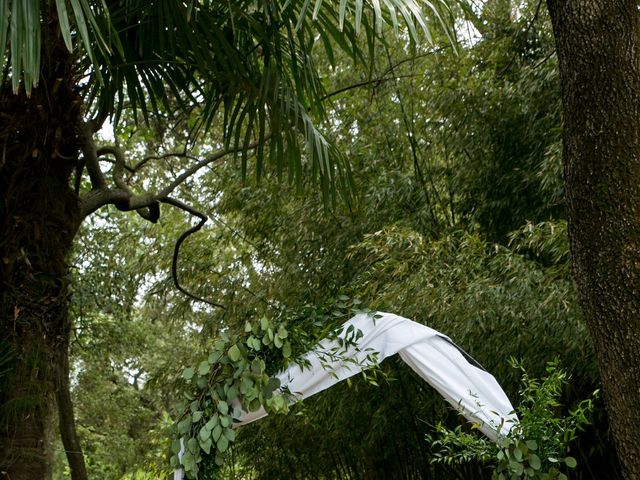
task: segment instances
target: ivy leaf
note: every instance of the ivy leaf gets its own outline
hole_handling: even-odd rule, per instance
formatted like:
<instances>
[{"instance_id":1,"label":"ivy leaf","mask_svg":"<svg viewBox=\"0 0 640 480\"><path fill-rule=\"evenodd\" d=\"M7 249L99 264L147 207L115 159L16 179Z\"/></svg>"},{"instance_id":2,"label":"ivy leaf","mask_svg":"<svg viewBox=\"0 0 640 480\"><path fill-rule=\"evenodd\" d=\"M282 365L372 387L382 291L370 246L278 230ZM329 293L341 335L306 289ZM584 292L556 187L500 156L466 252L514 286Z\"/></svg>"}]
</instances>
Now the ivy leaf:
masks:
<instances>
[{"instance_id":1,"label":"ivy leaf","mask_svg":"<svg viewBox=\"0 0 640 480\"><path fill-rule=\"evenodd\" d=\"M237 399L237 389L233 386L229 388L227 392L227 401L233 401L236 397Z\"/></svg>"},{"instance_id":2,"label":"ivy leaf","mask_svg":"<svg viewBox=\"0 0 640 480\"><path fill-rule=\"evenodd\" d=\"M187 450L184 454L182 458L182 466L183 464L185 470L187 471L192 470L195 466L195 459L193 455L190 451Z\"/></svg>"},{"instance_id":3,"label":"ivy leaf","mask_svg":"<svg viewBox=\"0 0 640 480\"><path fill-rule=\"evenodd\" d=\"M577 464L577 462L575 458L573 457L566 457L564 460L565 464L570 468L576 468Z\"/></svg>"},{"instance_id":4,"label":"ivy leaf","mask_svg":"<svg viewBox=\"0 0 640 480\"><path fill-rule=\"evenodd\" d=\"M191 380L193 377L195 373L195 371L193 367L187 367L189 368L185 368L182 374L182 377L187 380Z\"/></svg>"},{"instance_id":5,"label":"ivy leaf","mask_svg":"<svg viewBox=\"0 0 640 480\"><path fill-rule=\"evenodd\" d=\"M203 413L202 411L197 411L192 414L192 422L195 423L199 422L202 419Z\"/></svg>"},{"instance_id":6,"label":"ivy leaf","mask_svg":"<svg viewBox=\"0 0 640 480\"><path fill-rule=\"evenodd\" d=\"M270 377L268 381L267 388L268 392L272 392L279 388L281 384L280 380L276 377Z\"/></svg>"},{"instance_id":7,"label":"ivy leaf","mask_svg":"<svg viewBox=\"0 0 640 480\"><path fill-rule=\"evenodd\" d=\"M207 424L200 429L199 436L201 443L206 440L211 438L211 430L207 428Z\"/></svg>"},{"instance_id":8,"label":"ivy leaf","mask_svg":"<svg viewBox=\"0 0 640 480\"><path fill-rule=\"evenodd\" d=\"M278 337L279 337L282 339L284 339L288 337L288 332L284 326L282 325L280 325L277 332Z\"/></svg>"},{"instance_id":9,"label":"ivy leaf","mask_svg":"<svg viewBox=\"0 0 640 480\"><path fill-rule=\"evenodd\" d=\"M211 353L208 358L208 362L212 365L216 363L217 363L221 356L221 352L216 351L216 352Z\"/></svg>"}]
</instances>

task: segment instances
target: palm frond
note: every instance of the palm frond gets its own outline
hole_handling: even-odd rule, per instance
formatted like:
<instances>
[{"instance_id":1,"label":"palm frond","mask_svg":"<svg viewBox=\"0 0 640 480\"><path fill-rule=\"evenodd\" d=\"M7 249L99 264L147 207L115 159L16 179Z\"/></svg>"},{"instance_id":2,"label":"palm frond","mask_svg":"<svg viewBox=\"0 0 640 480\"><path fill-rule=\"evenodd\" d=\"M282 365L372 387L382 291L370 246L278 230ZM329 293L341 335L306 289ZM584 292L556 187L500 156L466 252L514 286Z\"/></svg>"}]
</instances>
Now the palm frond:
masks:
<instances>
[{"instance_id":1,"label":"palm frond","mask_svg":"<svg viewBox=\"0 0 640 480\"><path fill-rule=\"evenodd\" d=\"M200 126L206 131L218 117L222 119L225 143L244 150L256 139L261 146L269 137L271 144L267 151L262 145L257 151L258 174L263 171L264 158L270 158L280 175L287 168L289 178L298 181L305 167L318 178L323 187L349 183L347 166L329 145L312 120L324 119L323 99L325 93L311 54L317 43L332 62L335 48L345 52L357 63L372 61L376 38L383 40L385 24L397 30L402 22L415 42L421 33L430 41L433 21L448 28L447 0L288 0L282 3L271 0L207 0L180 2L173 0L125 0L107 3L103 0L0 0L0 44L3 59L10 57L13 89L17 92L22 76L28 94L39 78L41 6L54 3L61 37L68 50L75 48L81 75L88 77L89 93L87 99L96 117L112 116L116 124L124 108L141 113L146 121L152 113L190 115L196 108L201 114ZM301 156L298 144L302 139L306 154ZM367 51L361 49L363 34ZM245 154L242 163L246 170Z\"/></svg>"}]
</instances>

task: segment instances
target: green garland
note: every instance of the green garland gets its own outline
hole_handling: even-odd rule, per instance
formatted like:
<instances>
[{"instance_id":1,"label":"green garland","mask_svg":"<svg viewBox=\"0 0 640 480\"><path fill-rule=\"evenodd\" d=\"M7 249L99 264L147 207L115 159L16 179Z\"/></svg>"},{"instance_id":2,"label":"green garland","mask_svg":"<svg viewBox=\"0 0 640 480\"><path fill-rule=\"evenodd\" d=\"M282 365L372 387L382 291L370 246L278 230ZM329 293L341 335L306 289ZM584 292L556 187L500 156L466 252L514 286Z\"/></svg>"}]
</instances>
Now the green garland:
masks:
<instances>
[{"instance_id":1,"label":"green garland","mask_svg":"<svg viewBox=\"0 0 640 480\"><path fill-rule=\"evenodd\" d=\"M263 407L270 413L287 413L289 409L289 393L280 389L280 381L272 375L285 368L295 359L300 357L321 339L334 336L344 321L357 312L363 312L356 308L360 302L341 296L339 300L328 308L305 307L301 313L288 316L281 313L275 320L263 316L258 322L246 321L243 333L231 336L224 335L215 342L209 356L197 365L185 368L181 377L184 399L175 407L179 415L171 430L172 439L170 464L172 468L184 468L186 478L193 479L204 473L209 477L225 462L225 456L237 436L233 426L234 419L240 418L242 410L255 411ZM183 444L185 449L180 459L179 453ZM354 333L351 337L353 343L358 339Z\"/></svg>"}]
</instances>

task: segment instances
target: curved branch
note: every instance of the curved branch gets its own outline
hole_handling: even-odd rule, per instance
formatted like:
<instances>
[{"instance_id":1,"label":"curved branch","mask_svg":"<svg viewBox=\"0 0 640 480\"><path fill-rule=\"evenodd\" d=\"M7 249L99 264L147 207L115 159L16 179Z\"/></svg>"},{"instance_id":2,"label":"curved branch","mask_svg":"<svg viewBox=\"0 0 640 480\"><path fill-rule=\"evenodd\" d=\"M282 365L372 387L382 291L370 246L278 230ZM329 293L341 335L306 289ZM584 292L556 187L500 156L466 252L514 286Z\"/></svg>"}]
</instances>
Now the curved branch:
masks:
<instances>
[{"instance_id":1,"label":"curved branch","mask_svg":"<svg viewBox=\"0 0 640 480\"><path fill-rule=\"evenodd\" d=\"M109 145L107 146L103 146L98 149L96 153L98 157L110 154L115 158L115 161L112 176L114 183L117 187L128 191L128 186L124 180L124 173L126 166L123 150L116 145Z\"/></svg>"},{"instance_id":2,"label":"curved branch","mask_svg":"<svg viewBox=\"0 0 640 480\"><path fill-rule=\"evenodd\" d=\"M189 292L179 283L177 272L177 268L180 248L183 242L192 234L200 230L208 220L208 216L188 205L176 199L168 197L160 198L160 202L174 206L200 219L199 223L182 233L176 242L173 254L171 271L174 284L177 289L184 294L194 300L205 303L209 305L223 309L227 309L223 305L203 298Z\"/></svg>"},{"instance_id":3,"label":"curved branch","mask_svg":"<svg viewBox=\"0 0 640 480\"><path fill-rule=\"evenodd\" d=\"M106 181L103 173L100 167L96 147L93 138L93 132L91 122L81 122L80 128L81 130L81 139L82 143L81 147L83 154L86 166L91 182L93 188L96 189L106 188Z\"/></svg>"},{"instance_id":4,"label":"curved branch","mask_svg":"<svg viewBox=\"0 0 640 480\"><path fill-rule=\"evenodd\" d=\"M94 189L81 199L81 216L85 218L103 206L109 204L115 204L120 211L130 211L135 210L144 218L150 220L155 217L153 213L143 210L168 197L178 187L199 170L216 161L230 154L237 153L242 151L255 149L260 143L255 142L245 147L240 147L219 151L208 156L190 167L176 178L158 193L148 193L137 195L132 192L122 177L125 166L123 153L116 147L111 146L103 147L98 151L103 155L108 154L116 155L116 167L114 167L114 181L118 188L112 189L107 186L102 175L102 187L96 187L93 181ZM98 153L94 145L93 156L99 172ZM268 139L271 135L266 135L264 140Z\"/></svg>"}]
</instances>

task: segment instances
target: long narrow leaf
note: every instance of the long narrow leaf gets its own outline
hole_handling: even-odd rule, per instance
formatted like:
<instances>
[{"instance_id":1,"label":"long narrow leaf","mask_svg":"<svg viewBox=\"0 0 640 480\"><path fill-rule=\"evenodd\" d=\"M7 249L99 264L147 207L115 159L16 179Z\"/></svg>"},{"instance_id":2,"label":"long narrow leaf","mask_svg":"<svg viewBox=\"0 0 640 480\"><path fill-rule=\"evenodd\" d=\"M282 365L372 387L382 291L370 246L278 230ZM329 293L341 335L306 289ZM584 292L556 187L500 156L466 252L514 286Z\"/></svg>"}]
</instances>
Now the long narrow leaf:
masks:
<instances>
[{"instance_id":1,"label":"long narrow leaf","mask_svg":"<svg viewBox=\"0 0 640 480\"><path fill-rule=\"evenodd\" d=\"M20 83L20 76L22 69L22 63L23 35L20 30L22 27L23 22L21 18L23 9L18 6L18 8L14 8L11 15L10 25L11 29L10 35L12 79L12 87L14 94L18 94Z\"/></svg>"},{"instance_id":2,"label":"long narrow leaf","mask_svg":"<svg viewBox=\"0 0 640 480\"><path fill-rule=\"evenodd\" d=\"M70 27L68 14L66 6L66 0L56 0L56 5L60 27L61 34L67 48L70 53L73 49L71 35L71 31Z\"/></svg>"},{"instance_id":3,"label":"long narrow leaf","mask_svg":"<svg viewBox=\"0 0 640 480\"><path fill-rule=\"evenodd\" d=\"M10 26L10 0L0 0L0 74L4 73L6 54L5 50L7 45L7 39Z\"/></svg>"}]
</instances>

